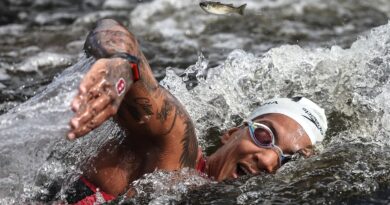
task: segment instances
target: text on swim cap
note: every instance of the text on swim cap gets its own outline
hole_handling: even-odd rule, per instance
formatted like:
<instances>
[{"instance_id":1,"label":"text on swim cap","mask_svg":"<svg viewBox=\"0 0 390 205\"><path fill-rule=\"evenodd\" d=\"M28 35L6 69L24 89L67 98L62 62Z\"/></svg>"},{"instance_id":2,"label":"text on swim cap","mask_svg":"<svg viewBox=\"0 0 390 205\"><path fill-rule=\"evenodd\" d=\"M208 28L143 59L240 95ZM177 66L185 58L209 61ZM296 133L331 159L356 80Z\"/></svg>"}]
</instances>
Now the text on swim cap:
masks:
<instances>
[{"instance_id":1,"label":"text on swim cap","mask_svg":"<svg viewBox=\"0 0 390 205\"><path fill-rule=\"evenodd\" d=\"M264 102L266 103L262 104L262 106L266 105L277 104L279 103L276 101L270 101L268 102Z\"/></svg>"},{"instance_id":2,"label":"text on swim cap","mask_svg":"<svg viewBox=\"0 0 390 205\"><path fill-rule=\"evenodd\" d=\"M303 110L308 116L304 115L301 115L306 118L314 124L320 132L322 136L323 134L324 136L324 133L322 127L321 128L320 124L315 116L305 108L302 108Z\"/></svg>"}]
</instances>

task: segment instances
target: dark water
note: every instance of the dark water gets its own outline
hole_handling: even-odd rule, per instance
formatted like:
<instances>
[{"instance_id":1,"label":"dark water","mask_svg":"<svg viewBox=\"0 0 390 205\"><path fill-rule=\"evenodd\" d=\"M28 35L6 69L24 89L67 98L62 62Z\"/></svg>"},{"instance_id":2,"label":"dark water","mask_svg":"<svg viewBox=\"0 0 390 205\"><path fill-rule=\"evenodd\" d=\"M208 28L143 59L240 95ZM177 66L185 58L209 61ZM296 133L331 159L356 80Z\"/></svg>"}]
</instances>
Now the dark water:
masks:
<instances>
[{"instance_id":1,"label":"dark water","mask_svg":"<svg viewBox=\"0 0 390 205\"><path fill-rule=\"evenodd\" d=\"M195 123L199 140L206 152L213 150L223 130L238 123L257 105L264 100L276 96L305 95L322 105L326 110L330 126L325 141L316 147L317 155L308 159L298 156L273 175L250 176L237 180L220 183L213 183L186 170L176 173L155 172L133 183L140 195L132 199L120 199L122 203L137 204L368 204L390 204L389 198L390 112L390 87L389 83L390 61L390 3L385 0L366 1L354 0L305 1L299 0L230 1L235 4L248 3L247 9L244 16L233 15L219 16L206 14L199 8L197 1L156 0L152 1L108 0L59 1L55 0L5 0L0 3L0 195L1 204L18 204L30 201L38 193L47 192L47 187L54 182L60 187L57 199L63 198L63 192L72 180L80 174L79 165L97 151L100 145L110 140L120 140L120 131L111 121L75 144L63 140L71 113L68 106L80 78L94 60L85 58L82 48L86 35L96 21L101 18L114 18L122 22L137 36L157 78L166 87L184 103Z\"/></svg>"}]
</instances>

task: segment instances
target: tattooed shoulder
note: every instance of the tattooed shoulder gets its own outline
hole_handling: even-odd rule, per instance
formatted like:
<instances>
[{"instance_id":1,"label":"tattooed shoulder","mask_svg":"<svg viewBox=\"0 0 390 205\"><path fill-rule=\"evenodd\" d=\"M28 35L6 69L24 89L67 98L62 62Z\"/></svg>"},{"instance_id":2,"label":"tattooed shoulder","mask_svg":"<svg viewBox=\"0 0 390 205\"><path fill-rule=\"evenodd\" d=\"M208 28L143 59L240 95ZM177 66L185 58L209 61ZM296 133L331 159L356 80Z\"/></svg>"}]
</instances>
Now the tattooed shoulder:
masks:
<instances>
[{"instance_id":1,"label":"tattooed shoulder","mask_svg":"<svg viewBox=\"0 0 390 205\"><path fill-rule=\"evenodd\" d=\"M198 144L194 125L189 115L185 110L183 106L181 105L177 99L170 95L169 97L165 98L161 110L157 114L157 119L162 123L166 122L166 121L170 115L174 114L171 126L167 130L166 134L170 133L173 129L177 123L183 123L183 136L181 136L180 142L182 146L183 151L180 157L180 163L182 167L190 167L195 168L196 159L198 152ZM178 117L181 120L177 120Z\"/></svg>"},{"instance_id":2,"label":"tattooed shoulder","mask_svg":"<svg viewBox=\"0 0 390 205\"><path fill-rule=\"evenodd\" d=\"M196 136L194 127L192 122L189 118L184 122L185 124L185 130L183 138L181 141L183 148L183 152L180 158L180 162L182 167L188 167L195 168L196 159L198 152L198 144Z\"/></svg>"},{"instance_id":3,"label":"tattooed shoulder","mask_svg":"<svg viewBox=\"0 0 390 205\"><path fill-rule=\"evenodd\" d=\"M167 99L164 99L160 112L158 112L156 117L157 117L158 120L162 123L164 123L167 119L170 114L174 109L174 107L171 102Z\"/></svg>"},{"instance_id":4,"label":"tattooed shoulder","mask_svg":"<svg viewBox=\"0 0 390 205\"><path fill-rule=\"evenodd\" d=\"M183 151L181 156L180 158L180 162L182 167L189 167L194 168L195 166L197 156L198 152L198 144L194 125L189 115L186 111L182 106L178 106L176 112L184 121L184 134L181 143L183 147Z\"/></svg>"}]
</instances>

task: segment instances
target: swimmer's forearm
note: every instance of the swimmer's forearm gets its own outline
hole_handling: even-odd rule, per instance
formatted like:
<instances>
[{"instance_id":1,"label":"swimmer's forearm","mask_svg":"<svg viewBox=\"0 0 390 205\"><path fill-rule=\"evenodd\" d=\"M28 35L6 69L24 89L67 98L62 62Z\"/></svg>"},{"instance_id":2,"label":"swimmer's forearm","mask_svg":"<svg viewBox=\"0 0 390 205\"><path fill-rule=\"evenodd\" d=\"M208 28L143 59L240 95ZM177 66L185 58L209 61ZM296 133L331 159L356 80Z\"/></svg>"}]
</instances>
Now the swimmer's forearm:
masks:
<instances>
[{"instance_id":1,"label":"swimmer's forearm","mask_svg":"<svg viewBox=\"0 0 390 205\"><path fill-rule=\"evenodd\" d=\"M120 53L124 52L137 57L139 61L140 80L133 83L127 91L126 95L120 105L120 110L116 114L116 119L121 122L122 127L134 133L134 130L141 132L148 129L148 134L157 135L160 133L166 133L166 127L172 127L173 119L164 119L169 117L171 107L166 104L166 100L167 92L162 90L155 79L148 63L142 52L136 39L127 29L114 20L105 19L97 22L96 26L88 35L84 48L88 54L93 56L98 59L105 58L109 58L116 53ZM114 67L106 66L107 72L114 70L117 72L123 72L123 70L118 70ZM156 115L162 111L163 114ZM156 122L157 118L159 123ZM146 122L140 124L140 122Z\"/></svg>"},{"instance_id":2,"label":"swimmer's forearm","mask_svg":"<svg viewBox=\"0 0 390 205\"><path fill-rule=\"evenodd\" d=\"M128 138L134 145L136 141L141 141L146 144L153 143L160 145L159 150L170 156L173 161L172 156L176 156L180 161L180 167L194 167L196 159L198 147L193 123L184 108L177 99L166 90L160 86L155 78L145 57L142 52L136 39L129 31L114 20L105 19L98 22L96 27L91 32L87 38L84 49L88 54L93 56L103 63L94 65L96 72L91 74L91 79L99 76L99 73L113 73L118 74L125 79L130 75L121 75L120 72L127 73L125 69L121 69L113 64L124 65L119 62L121 59L114 60L115 62L104 63L109 58L116 53L124 52L137 57L140 61L139 65L140 75L140 79L130 85L131 87L126 88L126 93L120 101L120 105L114 104L106 116L115 116L116 121L128 132ZM116 85L116 80L110 83ZM74 122L73 127L79 123ZM80 114L81 118L85 116ZM99 101L96 105L100 105ZM87 132L79 132L83 134ZM80 107L75 105L75 108Z\"/></svg>"},{"instance_id":3,"label":"swimmer's forearm","mask_svg":"<svg viewBox=\"0 0 390 205\"><path fill-rule=\"evenodd\" d=\"M114 20L108 19L104 19L97 22L95 27L88 35L86 41L84 45L84 49L87 55L91 55L98 59L101 58L108 58L117 53L123 53L123 52L139 57L140 55L139 46L137 41L133 34L132 34L125 28L120 24Z\"/></svg>"},{"instance_id":4,"label":"swimmer's forearm","mask_svg":"<svg viewBox=\"0 0 390 205\"><path fill-rule=\"evenodd\" d=\"M87 54L92 55L98 59L93 65L80 84L79 91L72 103L72 108L76 113L71 122L71 129L68 135L68 139L73 139L84 135L98 126L112 116L117 115L117 111L124 99L135 98L150 98L150 96L156 89L158 85L145 58L139 48L137 41L131 33L125 28L115 21L107 19L98 22L96 28L91 31L86 41L85 46ZM127 60L120 57L112 57L112 55L124 52L139 58L139 65L140 79L135 81L133 70Z\"/></svg>"},{"instance_id":5,"label":"swimmer's forearm","mask_svg":"<svg viewBox=\"0 0 390 205\"><path fill-rule=\"evenodd\" d=\"M139 59L139 66L141 81L149 93L155 91L158 86L158 83L154 77L150 67L146 59L141 50L137 40L136 39L133 34L120 24L114 20L110 19L104 19L97 22L96 26L89 34L86 40L84 47L85 50L88 55L91 55L98 59L103 58L109 58L115 54L120 53L127 53L136 57Z\"/></svg>"},{"instance_id":6,"label":"swimmer's forearm","mask_svg":"<svg viewBox=\"0 0 390 205\"><path fill-rule=\"evenodd\" d=\"M134 130L148 130L150 135L159 136L170 134L175 127L178 111L183 109L179 102L167 91L159 86L146 59L143 54L135 37L129 31L116 21L109 19L105 19L97 22L96 26L88 36L85 45L86 52L91 54L96 58L108 58L116 53L125 52L138 57L140 61L141 80L129 89L121 105L116 119L119 119L124 128Z\"/></svg>"}]
</instances>

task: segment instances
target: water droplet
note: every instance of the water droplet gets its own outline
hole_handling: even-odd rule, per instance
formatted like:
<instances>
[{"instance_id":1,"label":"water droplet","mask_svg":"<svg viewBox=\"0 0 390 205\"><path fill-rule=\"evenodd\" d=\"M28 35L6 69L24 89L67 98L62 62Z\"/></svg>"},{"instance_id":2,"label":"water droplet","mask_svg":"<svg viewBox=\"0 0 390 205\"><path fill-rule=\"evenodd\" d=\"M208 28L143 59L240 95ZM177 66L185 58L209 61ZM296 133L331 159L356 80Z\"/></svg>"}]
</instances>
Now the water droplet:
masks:
<instances>
[{"instance_id":1,"label":"water droplet","mask_svg":"<svg viewBox=\"0 0 390 205\"><path fill-rule=\"evenodd\" d=\"M143 124L149 121L151 117L151 115L144 115L140 120L138 123L141 124Z\"/></svg>"},{"instance_id":2,"label":"water droplet","mask_svg":"<svg viewBox=\"0 0 390 205\"><path fill-rule=\"evenodd\" d=\"M94 205L96 204L96 205L105 203L106 202L102 194L100 193L100 189L98 188L96 188L96 194L95 192L96 199L96 203L95 201Z\"/></svg>"}]
</instances>

